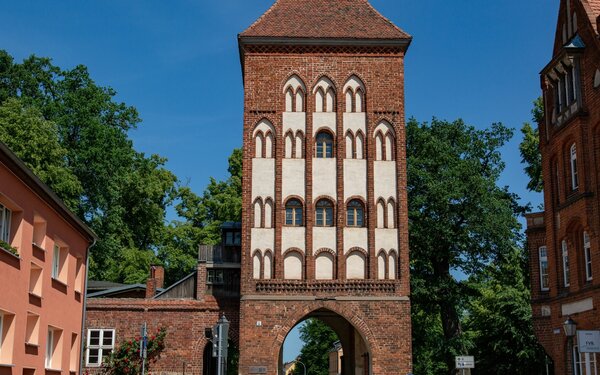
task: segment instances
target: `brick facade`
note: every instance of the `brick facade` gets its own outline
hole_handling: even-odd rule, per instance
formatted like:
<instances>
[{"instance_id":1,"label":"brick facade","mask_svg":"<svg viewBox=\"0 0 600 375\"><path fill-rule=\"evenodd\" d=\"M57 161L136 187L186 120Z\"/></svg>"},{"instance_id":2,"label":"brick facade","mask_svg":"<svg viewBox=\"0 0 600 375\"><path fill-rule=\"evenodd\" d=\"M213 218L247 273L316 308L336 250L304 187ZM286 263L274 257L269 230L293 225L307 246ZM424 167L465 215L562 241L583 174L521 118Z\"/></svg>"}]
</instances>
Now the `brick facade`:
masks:
<instances>
[{"instance_id":1,"label":"brick facade","mask_svg":"<svg viewBox=\"0 0 600 375\"><path fill-rule=\"evenodd\" d=\"M410 306L404 105L404 56L411 38L378 14L363 0L345 0L338 2L300 0L280 0L258 21L240 36L245 95L243 174L242 258L240 317L240 374L246 375L264 372L270 375L281 373L283 364L281 360L283 342L294 326L309 317L319 318L329 324L340 337L346 358L346 374L409 374L412 368ZM396 269L378 278L377 230L376 189L376 154L375 129L384 121L392 126L394 135L393 148L395 223L392 230L398 256ZM365 179L350 182L365 185L365 194L348 196L344 176L346 157L346 97L343 89L353 76L364 84L365 152ZM284 137L288 132L285 89L292 76L301 81L306 90L303 94L303 142L302 163L305 173L298 179L304 183L303 195L285 194L284 165L287 161ZM336 122L327 128L333 136L334 182L332 193L324 196L317 186L323 183L312 176L320 160L316 155L315 136L325 125L317 120L323 111L319 110L315 92L325 76L335 92L332 115ZM258 172L253 169L265 155L274 162L274 179L269 186L274 204L273 225L261 232L255 230L254 207L257 198L266 199L255 192ZM334 202L335 245L332 249L318 242L315 210L317 201L323 196ZM347 29L348 35L340 35L342 27L329 36L313 37L312 32L319 29L329 33L331 24L344 25L348 9L375 17L373 24L382 26L387 39L373 37L373 29L363 35L359 31L369 23L366 18L360 27ZM353 199L359 199L365 206L365 243L355 246L347 234L346 206ZM303 205L302 237L297 247L285 246L287 233L285 202L291 198L300 199ZM265 278L263 270L256 272L254 260L255 244L269 242L273 257L273 278ZM258 155L255 136L260 123L269 123L273 129L273 153ZM333 253L333 278L319 279L316 258L321 253ZM301 255L301 269L298 279L285 278L285 257L292 252ZM364 277L349 277L349 257L358 252L365 259ZM330 6L337 9L323 19L312 13L315 8ZM256 239L263 234L274 237Z\"/></svg>"},{"instance_id":2,"label":"brick facade","mask_svg":"<svg viewBox=\"0 0 600 375\"><path fill-rule=\"evenodd\" d=\"M600 330L600 317L596 310L600 300L599 284L600 276L600 200L598 196L600 185L600 94L596 80L600 75L600 42L598 38L598 12L600 0L562 0L558 19L553 59L542 72L542 87L546 112L544 119L539 125L544 183L544 198L545 212L529 215L527 233L530 256L533 314L535 332L548 355L552 357L556 374L573 374L573 345L577 345L576 339L571 343L563 331L563 324L569 316L575 321L579 330ZM543 286L540 271L540 250L544 245L547 253L548 271L548 287ZM589 236L590 251L587 257L584 243L584 233ZM563 248L568 255L568 273L565 272L565 261ZM585 355L582 353L582 369L585 373ZM574 72L573 78L563 78ZM573 165L573 149L576 157ZM566 87L560 86L564 80Z\"/></svg>"}]
</instances>

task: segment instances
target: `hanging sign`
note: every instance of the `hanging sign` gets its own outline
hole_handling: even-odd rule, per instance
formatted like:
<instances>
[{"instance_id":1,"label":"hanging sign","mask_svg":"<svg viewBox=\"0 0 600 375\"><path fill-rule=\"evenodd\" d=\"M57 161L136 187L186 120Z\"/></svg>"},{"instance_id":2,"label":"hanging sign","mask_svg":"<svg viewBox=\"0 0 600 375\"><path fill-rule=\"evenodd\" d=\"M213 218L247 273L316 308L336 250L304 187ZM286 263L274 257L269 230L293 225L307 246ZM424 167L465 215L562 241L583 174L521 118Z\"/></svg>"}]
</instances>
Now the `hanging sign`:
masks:
<instances>
[{"instance_id":1,"label":"hanging sign","mask_svg":"<svg viewBox=\"0 0 600 375\"><path fill-rule=\"evenodd\" d=\"M580 353L600 353L600 331L595 331L577 330L577 340Z\"/></svg>"}]
</instances>

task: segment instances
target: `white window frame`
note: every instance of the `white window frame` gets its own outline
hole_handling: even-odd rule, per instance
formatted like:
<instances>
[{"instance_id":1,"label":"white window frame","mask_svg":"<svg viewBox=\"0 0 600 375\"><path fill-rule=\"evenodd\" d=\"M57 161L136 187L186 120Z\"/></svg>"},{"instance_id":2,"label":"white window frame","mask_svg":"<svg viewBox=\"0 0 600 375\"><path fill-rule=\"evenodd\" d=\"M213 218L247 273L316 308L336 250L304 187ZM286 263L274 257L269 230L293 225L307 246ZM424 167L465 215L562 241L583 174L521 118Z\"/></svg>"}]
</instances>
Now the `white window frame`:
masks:
<instances>
[{"instance_id":1,"label":"white window frame","mask_svg":"<svg viewBox=\"0 0 600 375\"><path fill-rule=\"evenodd\" d=\"M53 252L52 271L52 278L58 280L60 275L60 256L61 250L59 245L58 244L54 244Z\"/></svg>"},{"instance_id":2,"label":"white window frame","mask_svg":"<svg viewBox=\"0 0 600 375\"><path fill-rule=\"evenodd\" d=\"M547 247L545 246L540 247L538 252L539 258L540 285L541 291L549 291L549 279L547 285L544 284L544 277L549 278L548 265ZM543 271L545 268L545 272Z\"/></svg>"},{"instance_id":3,"label":"white window frame","mask_svg":"<svg viewBox=\"0 0 600 375\"><path fill-rule=\"evenodd\" d=\"M105 351L114 351L115 341L115 329L88 329L87 334L87 343L86 348L85 359L86 367L101 367L103 362L104 357L109 354L104 354ZM89 358L90 353L90 349L98 350L98 363L90 363ZM99 345L91 345L91 331L99 331ZM111 332L112 336L111 345L104 345L104 332Z\"/></svg>"},{"instance_id":4,"label":"white window frame","mask_svg":"<svg viewBox=\"0 0 600 375\"><path fill-rule=\"evenodd\" d=\"M10 235L12 215L12 211L0 203L0 240L10 244Z\"/></svg>"},{"instance_id":5,"label":"white window frame","mask_svg":"<svg viewBox=\"0 0 600 375\"><path fill-rule=\"evenodd\" d=\"M597 362L596 353L580 353L576 344L573 348L572 356L573 358L573 375L598 375Z\"/></svg>"},{"instance_id":6,"label":"white window frame","mask_svg":"<svg viewBox=\"0 0 600 375\"><path fill-rule=\"evenodd\" d=\"M570 266L569 261L568 248L566 240L562 240L562 251L563 273L563 280L565 288L570 286Z\"/></svg>"},{"instance_id":7,"label":"white window frame","mask_svg":"<svg viewBox=\"0 0 600 375\"><path fill-rule=\"evenodd\" d=\"M591 281L593 278L592 264L591 251L591 242L588 233L584 231L583 233L584 255L585 263L586 281Z\"/></svg>"},{"instance_id":8,"label":"white window frame","mask_svg":"<svg viewBox=\"0 0 600 375\"><path fill-rule=\"evenodd\" d=\"M572 186L572 190L575 190L579 188L579 181L577 169L577 153L576 144L573 144L570 149L570 158L571 174Z\"/></svg>"},{"instance_id":9,"label":"white window frame","mask_svg":"<svg viewBox=\"0 0 600 375\"><path fill-rule=\"evenodd\" d=\"M54 331L55 330L50 327L48 327L47 338L46 347L45 364L45 368L50 369L52 369L52 362L54 351L57 348L54 348Z\"/></svg>"}]
</instances>

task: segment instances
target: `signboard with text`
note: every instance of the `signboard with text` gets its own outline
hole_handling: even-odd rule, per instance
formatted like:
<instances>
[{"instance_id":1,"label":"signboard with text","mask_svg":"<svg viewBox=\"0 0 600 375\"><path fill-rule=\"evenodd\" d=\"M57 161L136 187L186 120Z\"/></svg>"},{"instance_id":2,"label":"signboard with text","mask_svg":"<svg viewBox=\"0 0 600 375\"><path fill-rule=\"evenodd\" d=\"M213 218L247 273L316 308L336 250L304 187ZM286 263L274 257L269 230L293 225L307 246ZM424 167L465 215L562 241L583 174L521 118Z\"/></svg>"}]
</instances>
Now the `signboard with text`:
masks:
<instances>
[{"instance_id":1,"label":"signboard with text","mask_svg":"<svg viewBox=\"0 0 600 375\"><path fill-rule=\"evenodd\" d=\"M458 356L455 358L456 362L456 369L471 369L475 368L475 361L473 356Z\"/></svg>"},{"instance_id":2,"label":"signboard with text","mask_svg":"<svg viewBox=\"0 0 600 375\"><path fill-rule=\"evenodd\" d=\"M577 341L580 353L600 353L600 331L595 331L577 330Z\"/></svg>"}]
</instances>

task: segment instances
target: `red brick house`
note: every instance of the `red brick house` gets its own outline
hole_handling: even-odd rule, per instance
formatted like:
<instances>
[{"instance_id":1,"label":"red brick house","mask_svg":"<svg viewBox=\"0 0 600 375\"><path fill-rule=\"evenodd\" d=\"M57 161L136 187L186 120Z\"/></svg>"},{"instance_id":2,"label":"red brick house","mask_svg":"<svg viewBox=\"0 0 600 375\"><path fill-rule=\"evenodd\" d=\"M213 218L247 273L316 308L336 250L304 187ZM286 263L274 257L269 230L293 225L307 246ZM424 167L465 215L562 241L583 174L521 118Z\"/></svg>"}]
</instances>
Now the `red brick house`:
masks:
<instances>
[{"instance_id":1,"label":"red brick house","mask_svg":"<svg viewBox=\"0 0 600 375\"><path fill-rule=\"evenodd\" d=\"M569 317L576 323L578 330L600 330L600 315L597 310L600 303L600 68L600 0L561 0L552 59L540 74L545 110L544 119L539 125L544 184L544 212L530 215L527 219L527 235L530 252L532 299L535 332L546 351L553 359L556 374L596 374L600 357L593 353L581 353L576 337L567 337L563 325Z\"/></svg>"}]
</instances>

